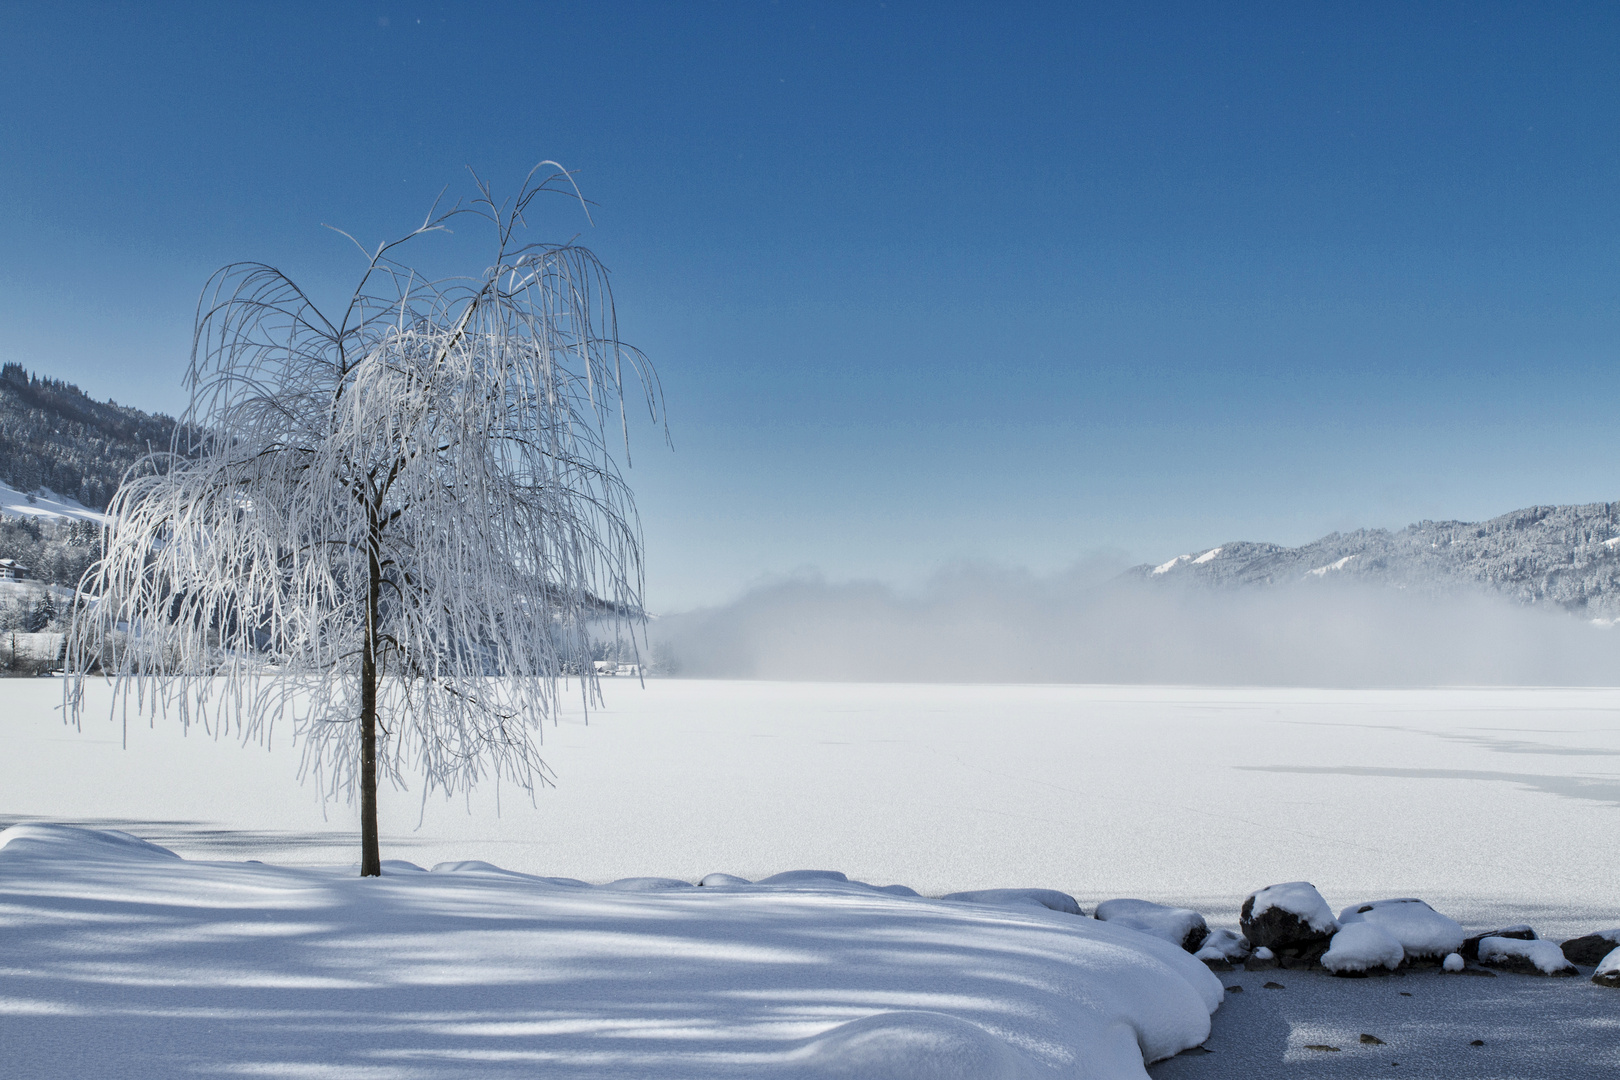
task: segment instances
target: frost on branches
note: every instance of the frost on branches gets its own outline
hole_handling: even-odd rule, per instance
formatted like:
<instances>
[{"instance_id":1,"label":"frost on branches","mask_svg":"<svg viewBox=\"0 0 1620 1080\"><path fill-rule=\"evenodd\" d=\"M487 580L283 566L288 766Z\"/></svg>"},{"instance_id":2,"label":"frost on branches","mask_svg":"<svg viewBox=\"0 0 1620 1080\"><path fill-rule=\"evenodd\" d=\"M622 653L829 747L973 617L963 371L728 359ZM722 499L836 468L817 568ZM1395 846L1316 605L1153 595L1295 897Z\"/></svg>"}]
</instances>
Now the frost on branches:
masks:
<instances>
[{"instance_id":1,"label":"frost on branches","mask_svg":"<svg viewBox=\"0 0 1620 1080\"><path fill-rule=\"evenodd\" d=\"M105 555L84 579L90 595L69 636L70 706L82 713L84 678L99 666L139 708L176 708L184 723L231 724L246 738L265 738L275 718L291 715L307 771L332 795L361 795L362 874L378 874L376 776L421 775L425 790L456 794L492 773L531 790L548 776L537 750L542 720L556 710L560 675L577 676L588 703L595 693L588 624L634 633L641 609L641 538L635 508L609 447L623 437L626 383L638 385L655 420L660 406L655 378L640 353L619 341L606 271L584 247L517 241L537 194L573 191L566 173L549 161L534 171L515 200L498 206L486 185L472 203L429 218L408 237L376 249L346 310L329 320L285 274L264 264L234 264L219 271L202 294L188 379L191 404L179 429L193 438L136 466L112 501ZM478 278L428 282L395 258L399 246L464 214L487 219L499 240L493 265Z\"/></svg>"}]
</instances>

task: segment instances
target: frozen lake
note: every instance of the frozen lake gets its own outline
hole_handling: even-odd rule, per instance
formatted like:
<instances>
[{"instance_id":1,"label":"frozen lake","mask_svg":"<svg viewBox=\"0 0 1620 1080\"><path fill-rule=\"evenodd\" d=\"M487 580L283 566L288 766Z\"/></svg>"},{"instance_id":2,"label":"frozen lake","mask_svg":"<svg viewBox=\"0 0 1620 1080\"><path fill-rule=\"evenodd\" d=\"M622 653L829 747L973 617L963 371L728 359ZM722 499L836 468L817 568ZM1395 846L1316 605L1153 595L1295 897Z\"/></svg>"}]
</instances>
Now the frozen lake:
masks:
<instances>
[{"instance_id":1,"label":"frozen lake","mask_svg":"<svg viewBox=\"0 0 1620 1080\"><path fill-rule=\"evenodd\" d=\"M1528 920L1550 937L1620 922L1613 885L1620 863L1620 690L1540 688L1353 690L1137 686L980 686L670 681L608 681L606 706L584 723L577 711L546 731L546 756L559 781L530 804L521 792L483 790L465 805L387 792L383 802L384 856L420 863L477 858L515 870L599 881L650 874L695 880L716 870L753 878L796 868L837 869L866 881L907 883L925 894L1003 886L1061 888L1089 907L1107 897L1134 896L1198 907L1215 922L1233 924L1241 897L1263 884L1312 880L1334 907L1387 896L1420 896L1467 924ZM298 784L296 748L247 746L182 730L174 719L132 720L124 748L120 726L95 709L81 734L61 725L57 680L8 680L0 693L0 822L39 819L120 826L189 856L305 864L357 862L354 811Z\"/></svg>"}]
</instances>

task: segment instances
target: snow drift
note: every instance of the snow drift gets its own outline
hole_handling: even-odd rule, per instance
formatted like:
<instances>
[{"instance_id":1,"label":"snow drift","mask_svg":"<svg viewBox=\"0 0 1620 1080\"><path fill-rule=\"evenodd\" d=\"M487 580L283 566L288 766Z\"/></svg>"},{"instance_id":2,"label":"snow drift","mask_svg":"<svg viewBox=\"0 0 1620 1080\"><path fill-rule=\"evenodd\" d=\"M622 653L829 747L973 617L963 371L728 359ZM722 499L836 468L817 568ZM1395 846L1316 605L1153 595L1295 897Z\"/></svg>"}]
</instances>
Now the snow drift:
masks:
<instances>
[{"instance_id":1,"label":"snow drift","mask_svg":"<svg viewBox=\"0 0 1620 1080\"><path fill-rule=\"evenodd\" d=\"M1200 962L1163 940L1032 903L994 904L932 901L820 873L787 875L777 885L728 879L721 887L615 888L523 875L469 861L427 870L394 861L380 879L360 879L350 870L189 861L129 835L29 823L0 832L0 874L7 910L7 946L0 961L7 1067L29 1077L165 1077L203 1073L401 1077L747 1077L1018 1080L1076 1074L1105 1080L1146 1077L1144 1064L1203 1042L1223 988Z\"/></svg>"}]
</instances>

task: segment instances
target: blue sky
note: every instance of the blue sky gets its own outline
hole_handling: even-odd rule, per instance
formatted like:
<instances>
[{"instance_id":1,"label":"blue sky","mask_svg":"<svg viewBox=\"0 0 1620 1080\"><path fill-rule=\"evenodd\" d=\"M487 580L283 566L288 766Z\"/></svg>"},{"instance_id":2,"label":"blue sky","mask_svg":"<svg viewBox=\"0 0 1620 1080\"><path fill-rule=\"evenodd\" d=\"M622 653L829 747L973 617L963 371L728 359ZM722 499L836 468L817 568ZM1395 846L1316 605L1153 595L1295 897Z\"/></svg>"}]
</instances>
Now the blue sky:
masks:
<instances>
[{"instance_id":1,"label":"blue sky","mask_svg":"<svg viewBox=\"0 0 1620 1080\"><path fill-rule=\"evenodd\" d=\"M465 192L465 165L508 187L541 157L564 162L596 205L594 228L559 200L540 231L587 242L613 269L623 332L655 359L668 397L673 453L645 426L630 474L647 527L650 607L661 611L724 600L766 576L806 571L907 583L958 559L1052 571L1099 549L1147 562L1236 538L1298 543L1334 529L1492 515L1528 504L1618 499L1616 405L1620 395L1620 17L1607 5L1378 4L953 6L773 4L250 4L0 7L0 326L0 358L74 381L95 396L176 412L197 290L214 267L239 258L269 261L327 291L351 279L357 257L322 222L375 242L414 226L442 185Z\"/></svg>"}]
</instances>

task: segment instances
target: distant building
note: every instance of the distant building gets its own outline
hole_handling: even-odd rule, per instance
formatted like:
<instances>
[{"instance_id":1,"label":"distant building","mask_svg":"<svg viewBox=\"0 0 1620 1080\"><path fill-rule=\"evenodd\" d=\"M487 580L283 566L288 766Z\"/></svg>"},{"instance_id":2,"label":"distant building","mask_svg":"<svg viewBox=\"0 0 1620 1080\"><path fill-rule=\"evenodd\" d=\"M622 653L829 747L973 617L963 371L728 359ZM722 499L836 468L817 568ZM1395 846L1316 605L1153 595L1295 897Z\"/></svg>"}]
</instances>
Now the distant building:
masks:
<instances>
[{"instance_id":1,"label":"distant building","mask_svg":"<svg viewBox=\"0 0 1620 1080\"><path fill-rule=\"evenodd\" d=\"M28 568L9 558L2 558L0 562L0 581L15 582L25 581L29 573Z\"/></svg>"}]
</instances>

